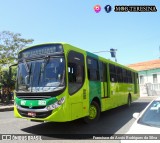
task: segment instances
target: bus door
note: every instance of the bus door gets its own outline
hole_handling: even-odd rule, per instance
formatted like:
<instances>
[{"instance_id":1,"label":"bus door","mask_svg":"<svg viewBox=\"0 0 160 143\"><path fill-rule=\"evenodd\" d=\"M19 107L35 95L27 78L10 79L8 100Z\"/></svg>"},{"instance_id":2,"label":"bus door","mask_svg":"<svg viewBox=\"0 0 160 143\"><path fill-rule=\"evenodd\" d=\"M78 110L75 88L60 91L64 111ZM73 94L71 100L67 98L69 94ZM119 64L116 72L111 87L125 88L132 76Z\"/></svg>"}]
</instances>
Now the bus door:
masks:
<instances>
[{"instance_id":1,"label":"bus door","mask_svg":"<svg viewBox=\"0 0 160 143\"><path fill-rule=\"evenodd\" d=\"M85 115L83 114L87 114L87 108L86 106L88 105L86 99L87 98L86 94L87 94L85 78L85 68L84 59L84 55L80 53L74 51L70 51L68 55L68 86L69 100L70 104L71 118L73 120L81 117Z\"/></svg>"},{"instance_id":2,"label":"bus door","mask_svg":"<svg viewBox=\"0 0 160 143\"><path fill-rule=\"evenodd\" d=\"M99 62L100 75L101 87L101 91L102 105L102 110L103 112L106 108L107 102L107 98L109 97L108 92L108 86L109 84L107 82L107 64L103 63L104 62Z\"/></svg>"},{"instance_id":3,"label":"bus door","mask_svg":"<svg viewBox=\"0 0 160 143\"><path fill-rule=\"evenodd\" d=\"M99 62L100 74L101 88L101 92L102 90L101 95L102 99L103 97L107 97L108 96L107 89L108 84L107 83L107 65L105 63L101 62Z\"/></svg>"}]
</instances>

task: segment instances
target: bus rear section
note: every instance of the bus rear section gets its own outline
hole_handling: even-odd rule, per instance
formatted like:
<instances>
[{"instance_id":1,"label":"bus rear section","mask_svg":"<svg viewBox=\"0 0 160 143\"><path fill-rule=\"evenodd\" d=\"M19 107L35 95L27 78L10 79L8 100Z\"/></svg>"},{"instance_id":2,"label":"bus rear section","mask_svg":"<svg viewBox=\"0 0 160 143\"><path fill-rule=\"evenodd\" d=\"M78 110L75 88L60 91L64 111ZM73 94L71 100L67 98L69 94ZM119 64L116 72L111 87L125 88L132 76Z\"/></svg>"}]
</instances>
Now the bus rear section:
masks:
<instances>
[{"instance_id":1,"label":"bus rear section","mask_svg":"<svg viewBox=\"0 0 160 143\"><path fill-rule=\"evenodd\" d=\"M87 65L88 85L89 89L88 88L89 96L89 114L86 118L85 116L85 121L88 123L92 122L97 121L100 116L100 112L112 109L127 104L129 107L131 104L131 102L139 98L139 96L137 72L124 66L114 62L110 61L88 52L87 55L86 61Z\"/></svg>"}]
</instances>

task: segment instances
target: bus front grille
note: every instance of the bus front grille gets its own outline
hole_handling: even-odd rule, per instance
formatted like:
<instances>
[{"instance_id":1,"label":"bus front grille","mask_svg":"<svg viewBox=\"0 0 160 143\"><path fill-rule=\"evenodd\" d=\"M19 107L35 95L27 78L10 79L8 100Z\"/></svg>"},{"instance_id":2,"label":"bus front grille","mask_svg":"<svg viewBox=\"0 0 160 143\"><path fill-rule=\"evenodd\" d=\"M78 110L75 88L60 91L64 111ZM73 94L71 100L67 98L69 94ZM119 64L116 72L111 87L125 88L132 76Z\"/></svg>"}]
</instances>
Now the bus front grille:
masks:
<instances>
[{"instance_id":1,"label":"bus front grille","mask_svg":"<svg viewBox=\"0 0 160 143\"><path fill-rule=\"evenodd\" d=\"M35 96L31 95L17 95L17 98L25 100L39 100L51 98L51 96L46 96L42 95L44 96L34 95Z\"/></svg>"},{"instance_id":2,"label":"bus front grille","mask_svg":"<svg viewBox=\"0 0 160 143\"><path fill-rule=\"evenodd\" d=\"M36 107L32 107L32 109L43 109L47 106L34 106ZM26 109L31 109L27 106L21 106L23 105L19 106Z\"/></svg>"}]
</instances>

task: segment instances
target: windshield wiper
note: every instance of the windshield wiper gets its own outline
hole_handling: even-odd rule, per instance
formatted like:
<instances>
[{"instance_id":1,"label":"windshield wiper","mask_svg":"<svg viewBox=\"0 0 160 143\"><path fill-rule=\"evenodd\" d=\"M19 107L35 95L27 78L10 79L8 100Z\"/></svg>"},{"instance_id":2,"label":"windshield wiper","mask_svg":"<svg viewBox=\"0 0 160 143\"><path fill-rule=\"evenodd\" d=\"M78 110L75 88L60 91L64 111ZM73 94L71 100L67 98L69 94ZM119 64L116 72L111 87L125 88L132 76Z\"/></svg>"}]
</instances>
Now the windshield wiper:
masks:
<instances>
[{"instance_id":1,"label":"windshield wiper","mask_svg":"<svg viewBox=\"0 0 160 143\"><path fill-rule=\"evenodd\" d=\"M31 64L29 70L29 74L28 72L29 76L29 84L31 80L30 81L31 75L32 63Z\"/></svg>"},{"instance_id":2,"label":"windshield wiper","mask_svg":"<svg viewBox=\"0 0 160 143\"><path fill-rule=\"evenodd\" d=\"M41 78L42 71L43 73L50 60L50 56L48 56L48 55L44 57L44 61L42 62L46 63L42 66L43 63L41 64L39 73L38 82L38 86ZM43 68L43 69L42 70L42 68Z\"/></svg>"},{"instance_id":3,"label":"windshield wiper","mask_svg":"<svg viewBox=\"0 0 160 143\"><path fill-rule=\"evenodd\" d=\"M44 68L41 63L39 74L38 81L38 86L40 81L42 71L44 72L43 70L45 69L42 70L43 67Z\"/></svg>"},{"instance_id":4,"label":"windshield wiper","mask_svg":"<svg viewBox=\"0 0 160 143\"><path fill-rule=\"evenodd\" d=\"M28 75L29 82L30 84L30 78L31 74L32 62L30 66L30 68L28 65L25 59L23 59L23 62ZM28 87L27 88L28 85L26 83L26 91Z\"/></svg>"},{"instance_id":5,"label":"windshield wiper","mask_svg":"<svg viewBox=\"0 0 160 143\"><path fill-rule=\"evenodd\" d=\"M50 60L50 56L47 55L46 57L45 55L44 62L46 62L44 68L45 70L45 68L48 64Z\"/></svg>"},{"instance_id":6,"label":"windshield wiper","mask_svg":"<svg viewBox=\"0 0 160 143\"><path fill-rule=\"evenodd\" d=\"M25 59L23 59L23 62L25 66L25 68L28 74L29 72L29 68Z\"/></svg>"}]
</instances>

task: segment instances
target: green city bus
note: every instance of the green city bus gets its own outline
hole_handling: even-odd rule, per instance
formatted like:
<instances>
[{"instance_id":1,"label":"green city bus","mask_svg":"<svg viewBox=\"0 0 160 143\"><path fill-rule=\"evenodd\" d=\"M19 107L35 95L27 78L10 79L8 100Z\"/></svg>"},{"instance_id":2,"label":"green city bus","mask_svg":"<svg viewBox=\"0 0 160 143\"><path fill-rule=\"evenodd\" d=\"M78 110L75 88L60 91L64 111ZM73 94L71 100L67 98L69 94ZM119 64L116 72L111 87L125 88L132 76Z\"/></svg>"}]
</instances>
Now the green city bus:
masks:
<instances>
[{"instance_id":1,"label":"green city bus","mask_svg":"<svg viewBox=\"0 0 160 143\"><path fill-rule=\"evenodd\" d=\"M88 123L97 121L101 112L123 105L127 105L130 106L132 101L138 99L139 95L138 75L136 71L112 61L101 57L66 43L44 43L46 44L35 45L27 48L19 52L18 56L17 77L16 88L14 96L14 116L18 118L24 118L32 121L53 122L51 121L62 122L71 121L83 117L84 121Z\"/></svg>"}]
</instances>

